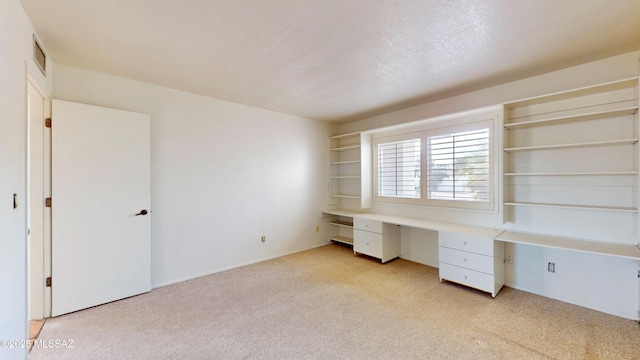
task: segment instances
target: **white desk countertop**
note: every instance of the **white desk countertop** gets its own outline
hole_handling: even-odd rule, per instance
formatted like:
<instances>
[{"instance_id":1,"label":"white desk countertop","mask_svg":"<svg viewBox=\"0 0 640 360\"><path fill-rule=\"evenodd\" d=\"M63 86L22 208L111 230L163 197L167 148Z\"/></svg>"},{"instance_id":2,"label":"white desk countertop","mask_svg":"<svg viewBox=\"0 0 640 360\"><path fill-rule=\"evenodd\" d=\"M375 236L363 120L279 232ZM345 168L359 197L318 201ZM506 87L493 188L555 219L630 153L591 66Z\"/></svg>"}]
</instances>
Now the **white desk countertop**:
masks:
<instances>
[{"instance_id":1,"label":"white desk countertop","mask_svg":"<svg viewBox=\"0 0 640 360\"><path fill-rule=\"evenodd\" d=\"M640 249L639 245L598 241L540 234L534 234L501 229L451 223L418 218L371 213L340 209L323 210L325 214L375 220L388 223L422 229L438 231L454 232L493 238L498 241L547 247L628 259L640 261Z\"/></svg>"}]
</instances>

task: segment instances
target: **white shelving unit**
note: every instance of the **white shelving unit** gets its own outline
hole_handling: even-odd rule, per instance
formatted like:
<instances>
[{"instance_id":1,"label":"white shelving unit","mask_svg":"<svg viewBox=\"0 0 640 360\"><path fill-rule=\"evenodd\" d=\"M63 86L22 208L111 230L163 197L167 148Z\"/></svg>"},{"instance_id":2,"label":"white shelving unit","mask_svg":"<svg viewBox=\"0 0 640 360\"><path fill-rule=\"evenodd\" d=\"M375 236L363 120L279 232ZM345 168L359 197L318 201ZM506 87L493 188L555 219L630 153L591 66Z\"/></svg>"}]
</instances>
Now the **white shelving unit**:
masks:
<instances>
[{"instance_id":1,"label":"white shelving unit","mask_svg":"<svg viewBox=\"0 0 640 360\"><path fill-rule=\"evenodd\" d=\"M504 231L494 238L500 241L515 243L520 243L540 246L561 249L565 249L582 252L622 258L640 261L640 249L638 246L595 241L586 241L582 239L578 239L554 236L548 236L536 234L520 233L509 231Z\"/></svg>"},{"instance_id":2,"label":"white shelving unit","mask_svg":"<svg viewBox=\"0 0 640 360\"><path fill-rule=\"evenodd\" d=\"M603 141L586 142L578 143L558 144L535 146L520 147L506 148L504 150L505 152L526 151L536 150L555 149L563 149L574 148L587 147L606 146L613 145L630 144L634 144L638 142L638 138L630 138L628 139L611 140Z\"/></svg>"},{"instance_id":3,"label":"white shelving unit","mask_svg":"<svg viewBox=\"0 0 640 360\"><path fill-rule=\"evenodd\" d=\"M371 207L372 202L371 187L371 175L370 136L360 133L350 133L330 137L330 188L329 192L330 199L329 203L331 208L323 212L331 217L329 223L332 227L329 239L332 241L353 246L353 216L363 213L359 209Z\"/></svg>"},{"instance_id":4,"label":"white shelving unit","mask_svg":"<svg viewBox=\"0 0 640 360\"><path fill-rule=\"evenodd\" d=\"M564 236L582 238L586 233L599 240L627 245L637 245L638 219L638 141L639 137L638 102L638 78L632 78L543 96L505 104L504 129L504 164L503 181L505 222L512 230L547 234L563 241ZM531 237L520 238L516 241L509 240L514 236L506 236L503 241L526 243ZM619 231L612 239L606 232L608 228ZM589 231L595 217L601 222L593 225L594 231ZM574 240L567 242L566 247L575 248ZM570 219L565 227L561 219ZM584 234L573 233L580 228ZM532 244L545 245L541 243L532 240ZM597 211L599 215L588 214Z\"/></svg>"},{"instance_id":5,"label":"white shelving unit","mask_svg":"<svg viewBox=\"0 0 640 360\"><path fill-rule=\"evenodd\" d=\"M363 212L340 209L333 210L326 210L322 213L330 217L329 223L332 227L331 234L329 240L336 242L353 246L354 242L354 236L353 232L354 226L354 217L363 213Z\"/></svg>"},{"instance_id":6,"label":"white shelving unit","mask_svg":"<svg viewBox=\"0 0 640 360\"><path fill-rule=\"evenodd\" d=\"M546 118L536 120L515 122L513 123L505 123L504 127L508 129L530 127L554 124L577 122L589 120L600 119L610 117L614 117L633 114L638 110L638 106L629 106L618 109L617 108L601 111L587 112L583 114L571 115Z\"/></svg>"},{"instance_id":7,"label":"white shelving unit","mask_svg":"<svg viewBox=\"0 0 640 360\"><path fill-rule=\"evenodd\" d=\"M354 224L353 223L353 218L349 221L342 218L338 218L338 219L330 222L330 224L337 227L339 231L339 233L330 237L330 240L344 244L353 245L353 232L352 234ZM342 235L340 231L343 229L347 229L347 231L351 233L348 235Z\"/></svg>"},{"instance_id":8,"label":"white shelving unit","mask_svg":"<svg viewBox=\"0 0 640 360\"><path fill-rule=\"evenodd\" d=\"M330 191L330 205L341 208L354 209L367 208L371 206L371 158L370 154L371 148L370 136L360 133L350 133L330 137L331 166Z\"/></svg>"}]
</instances>

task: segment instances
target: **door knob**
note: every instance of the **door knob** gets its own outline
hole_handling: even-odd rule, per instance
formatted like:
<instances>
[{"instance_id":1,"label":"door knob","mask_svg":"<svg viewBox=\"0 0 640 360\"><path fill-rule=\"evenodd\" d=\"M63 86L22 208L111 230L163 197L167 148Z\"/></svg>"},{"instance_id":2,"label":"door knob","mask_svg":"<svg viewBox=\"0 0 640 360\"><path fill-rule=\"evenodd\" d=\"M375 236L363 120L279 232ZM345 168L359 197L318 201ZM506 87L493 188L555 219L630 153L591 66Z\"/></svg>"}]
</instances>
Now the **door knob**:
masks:
<instances>
[{"instance_id":1,"label":"door knob","mask_svg":"<svg viewBox=\"0 0 640 360\"><path fill-rule=\"evenodd\" d=\"M147 215L148 213L149 212L145 209L142 210L134 216L144 215Z\"/></svg>"}]
</instances>

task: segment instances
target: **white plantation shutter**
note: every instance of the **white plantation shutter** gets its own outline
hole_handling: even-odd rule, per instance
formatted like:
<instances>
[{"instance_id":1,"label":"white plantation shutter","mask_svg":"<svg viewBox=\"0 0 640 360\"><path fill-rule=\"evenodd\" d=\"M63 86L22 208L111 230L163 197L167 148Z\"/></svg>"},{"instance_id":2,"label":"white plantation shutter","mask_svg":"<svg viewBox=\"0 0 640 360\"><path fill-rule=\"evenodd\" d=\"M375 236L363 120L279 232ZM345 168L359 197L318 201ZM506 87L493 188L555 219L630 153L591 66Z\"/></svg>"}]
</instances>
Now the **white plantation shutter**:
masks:
<instances>
[{"instance_id":1,"label":"white plantation shutter","mask_svg":"<svg viewBox=\"0 0 640 360\"><path fill-rule=\"evenodd\" d=\"M427 195L428 199L439 200L449 200L483 202L489 202L491 193L489 143L489 128L460 132L451 134L428 137L428 154L429 158L427 172L428 191Z\"/></svg>"},{"instance_id":2,"label":"white plantation shutter","mask_svg":"<svg viewBox=\"0 0 640 360\"><path fill-rule=\"evenodd\" d=\"M389 142L378 144L377 150L378 168L378 196L387 197L407 198L420 199L420 165L421 139L409 139L407 140Z\"/></svg>"}]
</instances>

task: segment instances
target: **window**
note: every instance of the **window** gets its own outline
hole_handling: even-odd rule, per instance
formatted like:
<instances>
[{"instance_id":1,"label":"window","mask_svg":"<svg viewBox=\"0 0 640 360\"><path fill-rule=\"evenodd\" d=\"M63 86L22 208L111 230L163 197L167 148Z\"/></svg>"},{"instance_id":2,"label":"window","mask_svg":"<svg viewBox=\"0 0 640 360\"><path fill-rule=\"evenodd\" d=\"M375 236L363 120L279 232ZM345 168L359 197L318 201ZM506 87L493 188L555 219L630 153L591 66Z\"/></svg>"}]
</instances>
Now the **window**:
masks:
<instances>
[{"instance_id":1,"label":"window","mask_svg":"<svg viewBox=\"0 0 640 360\"><path fill-rule=\"evenodd\" d=\"M489 128L455 133L448 135L428 137L428 150L429 158L427 170L428 174L428 199L435 199L461 201L473 201L488 202L490 194Z\"/></svg>"},{"instance_id":2,"label":"window","mask_svg":"<svg viewBox=\"0 0 640 360\"><path fill-rule=\"evenodd\" d=\"M375 138L376 189L375 200L379 202L386 202L473 209L493 210L495 189L493 181L492 148L492 129L494 125L493 119L480 121L474 120L456 121L447 126L441 124L433 124L429 127L424 126L416 131L409 133Z\"/></svg>"},{"instance_id":3,"label":"window","mask_svg":"<svg viewBox=\"0 0 640 360\"><path fill-rule=\"evenodd\" d=\"M420 170L421 154L420 139L405 140L378 144L378 192L379 196L420 199Z\"/></svg>"}]
</instances>

